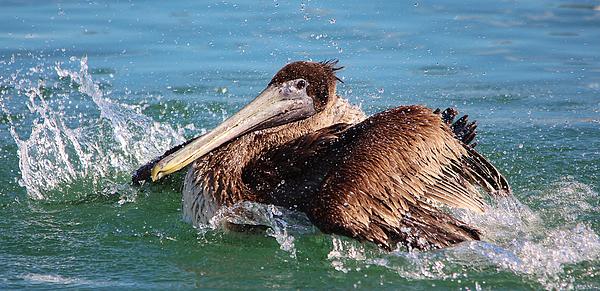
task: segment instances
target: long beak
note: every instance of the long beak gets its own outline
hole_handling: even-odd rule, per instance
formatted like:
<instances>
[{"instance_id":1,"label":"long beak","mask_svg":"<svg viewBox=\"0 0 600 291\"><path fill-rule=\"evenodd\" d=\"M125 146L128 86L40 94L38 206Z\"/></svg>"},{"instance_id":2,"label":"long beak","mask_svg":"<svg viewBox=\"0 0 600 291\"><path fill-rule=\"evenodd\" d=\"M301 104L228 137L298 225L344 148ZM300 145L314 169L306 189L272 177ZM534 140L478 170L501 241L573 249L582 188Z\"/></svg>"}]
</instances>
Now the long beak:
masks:
<instances>
[{"instance_id":1,"label":"long beak","mask_svg":"<svg viewBox=\"0 0 600 291\"><path fill-rule=\"evenodd\" d=\"M208 133L161 160L152 168L151 177L154 181L179 170L224 144L249 132L272 127L299 120L315 114L312 98L306 94L307 81L299 79L276 85L270 85L249 104ZM300 90L298 84L302 84Z\"/></svg>"}]
</instances>

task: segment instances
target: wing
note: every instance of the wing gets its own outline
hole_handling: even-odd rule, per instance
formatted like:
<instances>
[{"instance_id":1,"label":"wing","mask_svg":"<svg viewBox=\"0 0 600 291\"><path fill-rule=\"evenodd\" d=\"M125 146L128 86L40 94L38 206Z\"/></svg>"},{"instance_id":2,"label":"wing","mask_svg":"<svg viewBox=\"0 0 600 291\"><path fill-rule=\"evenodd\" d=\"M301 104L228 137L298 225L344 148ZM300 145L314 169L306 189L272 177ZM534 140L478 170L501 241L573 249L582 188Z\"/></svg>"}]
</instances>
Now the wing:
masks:
<instances>
[{"instance_id":1,"label":"wing","mask_svg":"<svg viewBox=\"0 0 600 291\"><path fill-rule=\"evenodd\" d=\"M331 152L335 147L333 146L339 139L343 132L352 126L352 124L340 123L305 135L264 153L246 165L242 173L242 179L251 191L255 193L257 197L264 197L262 202L300 210L304 211L313 193L319 189L324 178L334 165L338 159L335 152Z\"/></svg>"},{"instance_id":2,"label":"wing","mask_svg":"<svg viewBox=\"0 0 600 291\"><path fill-rule=\"evenodd\" d=\"M312 222L324 232L344 235L364 241L371 241L386 249L391 249L399 242L409 247L423 249L443 247L466 240L479 239L479 232L437 208L440 204L483 212L484 200L476 185L493 195L509 195L510 189L505 179L486 159L465 143L473 139L475 126L467 126L466 117L462 126L450 124L455 114L445 122L439 115L424 107L412 106L392 109L373 116L353 127L328 128L305 136L267 153L248 172L255 172L254 178L264 182L255 183L255 189L271 193L271 202L285 206L297 206L308 215ZM272 174L261 176L266 178L257 178L266 169L270 169Z\"/></svg>"}]
</instances>

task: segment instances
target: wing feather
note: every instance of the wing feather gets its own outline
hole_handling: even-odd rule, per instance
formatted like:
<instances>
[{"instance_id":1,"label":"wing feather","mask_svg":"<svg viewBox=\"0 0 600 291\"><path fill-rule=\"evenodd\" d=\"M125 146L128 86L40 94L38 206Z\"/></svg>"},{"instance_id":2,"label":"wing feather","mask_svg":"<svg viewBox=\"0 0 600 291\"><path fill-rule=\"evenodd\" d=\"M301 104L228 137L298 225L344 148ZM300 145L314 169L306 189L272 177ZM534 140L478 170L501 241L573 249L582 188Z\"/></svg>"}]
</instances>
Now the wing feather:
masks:
<instances>
[{"instance_id":1,"label":"wing feather","mask_svg":"<svg viewBox=\"0 0 600 291\"><path fill-rule=\"evenodd\" d=\"M424 107L410 106L396 108L373 116L355 126L344 131L327 151L338 155L337 163L327 173L320 188L312 196L305 212L322 231L347 235L362 240L370 241L390 250L398 241L409 247L423 249L441 247L466 240L479 239L479 232L426 202L431 200L453 207L465 208L479 212L483 211L485 203L482 195L475 186L480 186L489 194L511 193L505 178L482 156L454 135L451 128L436 114ZM473 136L469 135L467 140L471 141Z\"/></svg>"},{"instance_id":2,"label":"wing feather","mask_svg":"<svg viewBox=\"0 0 600 291\"><path fill-rule=\"evenodd\" d=\"M244 170L244 181L255 192L262 192L261 197L270 197L267 202L304 211L316 226L324 232L349 236L364 241L371 241L386 249L391 249L399 242L408 247L423 249L443 247L466 240L479 239L479 232L439 209L439 204L481 212L484 208L484 199L477 186L493 195L508 195L511 189L502 175L481 155L468 144L473 140L475 126L464 118L455 126L451 123L457 112L448 110L442 116L420 105L395 108L373 116L356 125L338 124L306 135L261 155Z\"/></svg>"}]
</instances>

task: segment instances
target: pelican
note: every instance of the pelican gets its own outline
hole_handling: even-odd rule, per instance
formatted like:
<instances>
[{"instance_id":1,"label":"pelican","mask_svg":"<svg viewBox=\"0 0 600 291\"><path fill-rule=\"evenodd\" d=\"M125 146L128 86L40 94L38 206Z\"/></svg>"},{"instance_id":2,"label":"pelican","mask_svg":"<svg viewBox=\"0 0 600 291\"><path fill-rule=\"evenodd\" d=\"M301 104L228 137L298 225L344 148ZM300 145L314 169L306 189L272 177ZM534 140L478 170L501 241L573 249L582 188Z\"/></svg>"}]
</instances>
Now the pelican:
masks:
<instances>
[{"instance_id":1,"label":"pelican","mask_svg":"<svg viewBox=\"0 0 600 291\"><path fill-rule=\"evenodd\" d=\"M484 192L493 197L512 195L507 181L491 163L474 149L475 123L469 122L465 116L454 122L457 112L451 108L442 112L417 105L396 107L368 117L358 108L336 94L338 60L321 62L300 61L287 64L275 74L264 90L250 103L211 131L172 149L136 171L132 181L156 180L189 166L183 187L183 218L196 226L206 224L220 208L246 201L275 205L304 213L322 233L341 235L373 243L386 250L392 250L400 245L408 248L425 250L447 247L461 242L480 239L480 231L452 216L447 208L462 208L477 212L485 211Z\"/></svg>"}]
</instances>

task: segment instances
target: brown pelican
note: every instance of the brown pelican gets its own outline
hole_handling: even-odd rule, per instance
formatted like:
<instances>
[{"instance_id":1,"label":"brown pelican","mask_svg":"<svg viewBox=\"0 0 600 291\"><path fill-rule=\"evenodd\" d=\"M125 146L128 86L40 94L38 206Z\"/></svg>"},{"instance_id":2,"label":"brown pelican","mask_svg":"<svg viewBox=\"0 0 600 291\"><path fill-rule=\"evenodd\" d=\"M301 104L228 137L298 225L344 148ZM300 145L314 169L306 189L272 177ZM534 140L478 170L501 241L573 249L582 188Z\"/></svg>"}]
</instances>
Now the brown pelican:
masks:
<instances>
[{"instance_id":1,"label":"brown pelican","mask_svg":"<svg viewBox=\"0 0 600 291\"><path fill-rule=\"evenodd\" d=\"M511 191L506 179L470 144L475 135L475 124L467 122L466 116L452 123L457 112L449 109L441 113L422 106L400 106L366 118L361 110L336 94L336 61L312 62L299 61L287 65L277 72L268 85L252 102L208 133L171 150L138 170L132 179L138 181L150 178L154 181L190 165L183 186L183 217L196 225L205 224L222 207L245 201L277 205L302 212L323 232L351 237L361 241L370 241L387 250L395 248L398 243L410 248L427 249L444 247L464 241L481 239L479 231L455 218L446 211L447 207L463 208L478 212L484 211L485 202L479 188L492 195L510 195Z\"/></svg>"}]
</instances>

